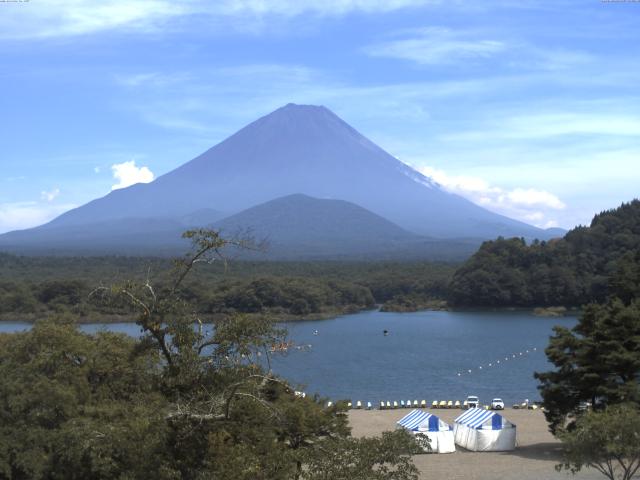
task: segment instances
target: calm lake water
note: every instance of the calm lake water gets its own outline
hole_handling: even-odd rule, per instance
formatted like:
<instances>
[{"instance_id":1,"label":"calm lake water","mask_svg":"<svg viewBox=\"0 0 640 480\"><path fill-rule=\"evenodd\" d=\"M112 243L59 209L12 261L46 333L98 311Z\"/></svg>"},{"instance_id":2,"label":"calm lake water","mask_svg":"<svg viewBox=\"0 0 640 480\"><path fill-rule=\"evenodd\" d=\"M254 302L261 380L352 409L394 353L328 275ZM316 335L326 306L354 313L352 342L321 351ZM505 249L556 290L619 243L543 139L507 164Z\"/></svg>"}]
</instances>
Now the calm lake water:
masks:
<instances>
[{"instance_id":1,"label":"calm lake water","mask_svg":"<svg viewBox=\"0 0 640 480\"><path fill-rule=\"evenodd\" d=\"M554 325L574 326L576 317L552 318L539 317L523 312L439 312L393 313L370 311L328 320L288 323L289 337L297 344L312 346L307 350L293 350L285 355L275 353L272 362L275 371L309 393L318 392L329 398L370 401L376 406L383 400L461 400L472 394L480 396L482 402L487 403L494 397L502 397L508 404L539 398L532 372L550 369L543 352ZM82 329L88 332L109 329L135 336L140 334L139 327L133 323L83 325ZM29 328L29 324L14 322L0 322L0 332L17 331ZM385 329L390 333L386 336L382 333Z\"/></svg>"}]
</instances>

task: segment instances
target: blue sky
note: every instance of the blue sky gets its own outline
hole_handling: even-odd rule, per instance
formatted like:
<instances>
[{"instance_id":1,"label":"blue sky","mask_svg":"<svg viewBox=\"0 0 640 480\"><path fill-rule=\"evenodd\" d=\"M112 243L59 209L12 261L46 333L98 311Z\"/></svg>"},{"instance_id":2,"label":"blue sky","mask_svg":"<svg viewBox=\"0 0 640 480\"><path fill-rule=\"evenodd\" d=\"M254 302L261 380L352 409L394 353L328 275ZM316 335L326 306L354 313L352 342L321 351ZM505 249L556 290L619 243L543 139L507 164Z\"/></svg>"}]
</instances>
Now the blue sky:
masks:
<instances>
[{"instance_id":1,"label":"blue sky","mask_svg":"<svg viewBox=\"0 0 640 480\"><path fill-rule=\"evenodd\" d=\"M445 187L489 208L535 225L571 227L589 221L593 214L640 195L640 2L588 0L485 0L481 1L393 0L302 0L190 1L142 0L137 1L33 0L20 2L0 2L0 113L0 232L37 225L70 208L137 181L148 181L186 162L256 118L290 102L325 105L393 155L434 178Z\"/></svg>"}]
</instances>

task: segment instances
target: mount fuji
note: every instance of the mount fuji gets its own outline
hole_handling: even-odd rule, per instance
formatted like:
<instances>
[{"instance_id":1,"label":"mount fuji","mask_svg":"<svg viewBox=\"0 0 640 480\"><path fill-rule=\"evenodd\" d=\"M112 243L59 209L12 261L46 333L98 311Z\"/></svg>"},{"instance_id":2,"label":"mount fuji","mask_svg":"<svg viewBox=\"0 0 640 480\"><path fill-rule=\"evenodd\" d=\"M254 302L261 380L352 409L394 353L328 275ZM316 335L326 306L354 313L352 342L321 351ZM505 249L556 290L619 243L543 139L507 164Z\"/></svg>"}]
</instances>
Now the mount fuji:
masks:
<instances>
[{"instance_id":1,"label":"mount fuji","mask_svg":"<svg viewBox=\"0 0 640 480\"><path fill-rule=\"evenodd\" d=\"M176 238L179 231L191 226L214 225L227 217L234 217L233 224L239 226L237 219L246 218L246 228L254 228L256 223L286 244L309 245L309 223L319 214L325 226L333 218L339 219L339 229L355 230L351 238L358 238L356 230L366 223L371 228L366 234L376 236L376 249L400 251L405 241L415 246L416 237L441 242L446 239L460 239L464 245L499 236L547 239L558 234L491 212L458 195L447 191L434 181L401 162L365 137L325 107L288 104L248 125L194 159L146 184L138 184L118 190L70 211L39 227L0 235L0 250L59 253L137 252L156 253L157 249L168 252L184 246ZM268 208L262 208L260 219L255 214L239 215L244 211L288 196L288 213L272 216ZM291 222L287 223L288 240L277 232L283 215L292 215L297 203L300 209L295 215L306 218L297 232ZM359 208L349 208L351 219L335 214L336 204L320 200L339 200ZM327 251L338 252L340 241L336 241ZM331 239L322 237L324 246ZM310 203L308 196L319 201Z\"/></svg>"}]
</instances>

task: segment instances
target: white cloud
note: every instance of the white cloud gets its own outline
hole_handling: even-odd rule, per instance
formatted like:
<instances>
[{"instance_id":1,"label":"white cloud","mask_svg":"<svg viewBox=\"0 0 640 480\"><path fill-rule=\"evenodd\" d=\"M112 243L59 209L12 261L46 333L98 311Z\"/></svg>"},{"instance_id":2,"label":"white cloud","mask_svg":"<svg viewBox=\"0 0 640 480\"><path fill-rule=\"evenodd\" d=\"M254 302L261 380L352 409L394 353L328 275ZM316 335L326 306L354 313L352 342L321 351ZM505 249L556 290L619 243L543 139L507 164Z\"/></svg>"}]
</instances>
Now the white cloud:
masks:
<instances>
[{"instance_id":1,"label":"white cloud","mask_svg":"<svg viewBox=\"0 0 640 480\"><path fill-rule=\"evenodd\" d=\"M539 222L544 219L544 213L539 211L535 211L537 212L532 212L528 214L524 215L524 218L532 222Z\"/></svg>"},{"instance_id":2,"label":"white cloud","mask_svg":"<svg viewBox=\"0 0 640 480\"><path fill-rule=\"evenodd\" d=\"M60 189L59 188L55 188L50 191L42 191L41 194L41 199L51 202L57 197L58 197L60 193Z\"/></svg>"},{"instance_id":3,"label":"white cloud","mask_svg":"<svg viewBox=\"0 0 640 480\"><path fill-rule=\"evenodd\" d=\"M11 13L0 16L0 38L11 38L15 39L59 37L89 34L118 29L146 33L168 28L169 21L189 16L201 18L209 21L250 23L269 15L289 18L308 13L318 15L343 15L356 11L368 13L384 12L441 2L437 0L288 0L217 0L213 2L205 0L193 0L186 2L163 0L137 0L129 3L118 0L39 0L36 5L29 3L12 8Z\"/></svg>"},{"instance_id":4,"label":"white cloud","mask_svg":"<svg viewBox=\"0 0 640 480\"><path fill-rule=\"evenodd\" d=\"M191 74L184 72L173 72L169 74L157 72L143 72L145 73L125 74L116 74L114 78L117 84L127 87L136 87L143 86L146 88L153 87L157 88L171 86L171 85L187 81L191 79Z\"/></svg>"},{"instance_id":5,"label":"white cloud","mask_svg":"<svg viewBox=\"0 0 640 480\"><path fill-rule=\"evenodd\" d=\"M546 191L530 188L522 188L506 189L491 184L482 178L470 176L449 175L445 171L427 166L415 168L425 175L433 179L447 190L460 195L492 211L544 228L557 225L557 220L548 217L567 207L555 194Z\"/></svg>"},{"instance_id":6,"label":"white cloud","mask_svg":"<svg viewBox=\"0 0 640 480\"><path fill-rule=\"evenodd\" d=\"M530 207L535 206L542 206L557 210L559 209L563 209L567 206L555 195L543 190L516 188L506 193L507 200L513 205Z\"/></svg>"},{"instance_id":7,"label":"white cloud","mask_svg":"<svg viewBox=\"0 0 640 480\"><path fill-rule=\"evenodd\" d=\"M229 14L244 14L261 15L274 14L291 17L307 13L314 13L324 15L343 15L355 11L361 11L366 13L387 12L410 7L422 6L442 2L435 0L326 0L322 1L312 0L233 0L220 3L221 7L218 12Z\"/></svg>"},{"instance_id":8,"label":"white cloud","mask_svg":"<svg viewBox=\"0 0 640 480\"><path fill-rule=\"evenodd\" d=\"M119 164L115 164L111 166L113 177L119 182L112 186L112 190L120 189L139 183L148 183L154 180L154 175L148 167L144 166L140 167L136 166L135 161L133 160L125 162Z\"/></svg>"},{"instance_id":9,"label":"white cloud","mask_svg":"<svg viewBox=\"0 0 640 480\"><path fill-rule=\"evenodd\" d=\"M59 215L77 206L73 204L43 204L36 202L14 202L0 204L0 233L34 227L48 222Z\"/></svg>"},{"instance_id":10,"label":"white cloud","mask_svg":"<svg viewBox=\"0 0 640 480\"><path fill-rule=\"evenodd\" d=\"M580 50L546 46L542 47L526 39L526 35L518 35L492 30L487 33L480 30L455 29L440 27L424 27L426 28L401 30L384 40L365 47L364 52L371 56L400 59L414 62L421 65L465 65L477 63L482 60L491 60L492 68L505 67L512 71L545 72L560 74L565 70L573 71L577 68L586 67L597 62L598 58L593 54Z\"/></svg>"},{"instance_id":11,"label":"white cloud","mask_svg":"<svg viewBox=\"0 0 640 480\"><path fill-rule=\"evenodd\" d=\"M539 114L514 115L495 118L486 125L486 129L460 132L444 135L443 139L449 141L468 141L473 142L491 140L531 140L573 135L601 135L625 137L640 137L640 116L627 113L610 112L602 111L608 105L593 105L592 108L600 108L600 112L596 113L581 111L556 111Z\"/></svg>"},{"instance_id":12,"label":"white cloud","mask_svg":"<svg viewBox=\"0 0 640 480\"><path fill-rule=\"evenodd\" d=\"M102 0L98 2L87 0L41 0L34 4L26 4L13 9L10 14L5 14L0 17L0 37L9 38L40 38L81 35L125 27L131 29L147 31L152 30L166 19L188 13L186 8L179 3L162 0L138 0L134 2L124 2L116 0Z\"/></svg>"},{"instance_id":13,"label":"white cloud","mask_svg":"<svg viewBox=\"0 0 640 480\"><path fill-rule=\"evenodd\" d=\"M410 60L423 65L448 64L460 62L467 62L491 57L507 49L506 43L492 39L483 39L473 38L464 32L458 32L445 28L439 28L429 27L413 33L408 37L384 42L367 47L364 51L372 56L389 57Z\"/></svg>"}]
</instances>

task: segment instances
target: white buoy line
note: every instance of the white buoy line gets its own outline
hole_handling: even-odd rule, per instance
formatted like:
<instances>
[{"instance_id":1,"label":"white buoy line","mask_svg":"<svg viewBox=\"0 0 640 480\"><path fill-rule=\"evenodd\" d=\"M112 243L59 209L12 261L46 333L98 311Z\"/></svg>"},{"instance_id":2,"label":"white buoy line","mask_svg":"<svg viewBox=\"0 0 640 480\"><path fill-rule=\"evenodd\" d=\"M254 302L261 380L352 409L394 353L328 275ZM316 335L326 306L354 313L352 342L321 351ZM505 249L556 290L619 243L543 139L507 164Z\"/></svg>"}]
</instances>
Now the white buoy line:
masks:
<instances>
[{"instance_id":1,"label":"white buoy line","mask_svg":"<svg viewBox=\"0 0 640 480\"><path fill-rule=\"evenodd\" d=\"M538 351L538 347L534 347L515 353L509 354L485 365L481 365L475 368L467 368L456 372L456 376L461 377L464 375L468 375L473 373L479 371L489 368L494 368L503 365L507 362L527 356Z\"/></svg>"}]
</instances>

